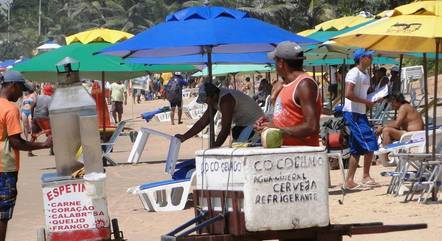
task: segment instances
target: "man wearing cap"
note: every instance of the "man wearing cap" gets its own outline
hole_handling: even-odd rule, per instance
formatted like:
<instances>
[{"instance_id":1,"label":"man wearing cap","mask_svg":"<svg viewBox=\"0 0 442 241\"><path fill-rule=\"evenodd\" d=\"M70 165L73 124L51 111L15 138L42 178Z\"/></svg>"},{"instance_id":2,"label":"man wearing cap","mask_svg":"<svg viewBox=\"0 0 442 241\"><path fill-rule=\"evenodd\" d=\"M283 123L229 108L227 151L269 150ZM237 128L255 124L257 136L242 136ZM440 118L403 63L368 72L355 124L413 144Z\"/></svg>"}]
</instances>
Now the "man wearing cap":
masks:
<instances>
[{"instance_id":1,"label":"man wearing cap","mask_svg":"<svg viewBox=\"0 0 442 241\"><path fill-rule=\"evenodd\" d=\"M52 139L48 138L44 143L31 143L21 138L20 112L17 106L10 102L15 102L23 95L23 91L31 89L27 84L19 72L9 71L3 74L0 78L0 83L1 87L0 92L0 177L0 241L5 240L8 221L12 218L13 211L17 194L16 184L18 175L20 157L19 156L19 150L26 151L48 148L52 146Z\"/></svg>"},{"instance_id":2,"label":"man wearing cap","mask_svg":"<svg viewBox=\"0 0 442 241\"><path fill-rule=\"evenodd\" d=\"M274 51L269 53L268 57L275 60L277 74L283 78L283 85L276 99L273 117L271 121L264 117L259 120L256 124L256 128L259 132L265 128L279 128L283 133L283 144L293 146L319 146L319 121L322 107L321 98L318 86L315 80L303 71L303 63L304 57L302 49L297 43L286 41L278 44Z\"/></svg>"},{"instance_id":3,"label":"man wearing cap","mask_svg":"<svg viewBox=\"0 0 442 241\"><path fill-rule=\"evenodd\" d=\"M347 74L345 80L346 85L345 94L346 99L343 109L344 112L343 117L346 124L349 128L351 133L349 142L351 155L347 180L343 187L350 189L355 188L359 186L354 180L355 173L357 168L360 156L364 154L364 163L362 184L367 185L374 185L376 184L373 178L371 178L369 173L374 151L378 150L377 140L374 133L371 128L366 115L366 107L372 107L375 103L367 99L367 92L370 86L370 78L367 71L372 62L373 51L368 51L364 49L357 49L354 53L354 59L356 66L351 69Z\"/></svg>"},{"instance_id":4,"label":"man wearing cap","mask_svg":"<svg viewBox=\"0 0 442 241\"><path fill-rule=\"evenodd\" d=\"M197 103L205 103L210 106L216 111L220 111L222 116L221 123L221 129L214 143L214 147L222 146L231 131L233 140L238 139L243 130L249 127L251 130L255 122L264 115L263 111L255 101L251 97L240 91L226 88L219 88L210 82L199 86L199 95L197 99ZM201 132L209 123L209 111L208 108L201 118L185 133L174 135L183 142ZM249 134L249 138L254 134L252 130Z\"/></svg>"}]
</instances>

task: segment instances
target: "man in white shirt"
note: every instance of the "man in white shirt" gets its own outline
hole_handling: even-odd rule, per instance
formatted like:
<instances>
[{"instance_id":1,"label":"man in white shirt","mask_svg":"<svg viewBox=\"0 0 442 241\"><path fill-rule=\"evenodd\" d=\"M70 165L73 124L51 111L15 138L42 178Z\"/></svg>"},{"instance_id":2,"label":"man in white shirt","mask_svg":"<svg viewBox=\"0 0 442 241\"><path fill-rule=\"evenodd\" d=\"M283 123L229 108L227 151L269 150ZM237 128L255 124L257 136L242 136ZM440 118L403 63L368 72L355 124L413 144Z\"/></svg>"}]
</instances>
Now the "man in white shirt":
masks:
<instances>
[{"instance_id":1,"label":"man in white shirt","mask_svg":"<svg viewBox=\"0 0 442 241\"><path fill-rule=\"evenodd\" d=\"M345 80L346 85L345 94L345 104L343 109L344 113L344 119L346 124L350 130L350 138L349 142L350 146L350 154L351 154L347 179L344 185L345 188L350 189L357 188L359 185L353 181L358 164L360 155L364 155L364 160L363 177L361 183L364 185L376 185L374 179L370 177L370 173L369 173L374 151L378 150L377 140L373 131L368 121L366 114L366 107L372 107L375 103L367 99L367 92L370 86L370 78L367 71L372 62L373 51L367 51L363 49L357 49L354 53L354 60L357 65L347 73Z\"/></svg>"}]
</instances>

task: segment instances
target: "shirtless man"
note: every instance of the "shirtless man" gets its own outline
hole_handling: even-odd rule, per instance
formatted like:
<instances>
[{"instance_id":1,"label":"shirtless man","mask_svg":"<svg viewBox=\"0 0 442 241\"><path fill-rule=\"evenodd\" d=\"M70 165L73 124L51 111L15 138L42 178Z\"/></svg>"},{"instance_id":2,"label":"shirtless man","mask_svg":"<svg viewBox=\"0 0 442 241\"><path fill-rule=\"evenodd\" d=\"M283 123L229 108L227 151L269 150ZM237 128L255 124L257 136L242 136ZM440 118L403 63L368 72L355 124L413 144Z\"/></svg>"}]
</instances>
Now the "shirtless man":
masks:
<instances>
[{"instance_id":1,"label":"shirtless man","mask_svg":"<svg viewBox=\"0 0 442 241\"><path fill-rule=\"evenodd\" d=\"M377 128L377 136L382 134L383 144L384 146L389 144L396 140L400 140L401 136L405 133L409 131L416 131L424 129L424 124L421 115L410 103L405 100L404 96L400 93L395 93L389 96L389 100L393 108L398 111L398 114L396 120L386 124Z\"/></svg>"}]
</instances>

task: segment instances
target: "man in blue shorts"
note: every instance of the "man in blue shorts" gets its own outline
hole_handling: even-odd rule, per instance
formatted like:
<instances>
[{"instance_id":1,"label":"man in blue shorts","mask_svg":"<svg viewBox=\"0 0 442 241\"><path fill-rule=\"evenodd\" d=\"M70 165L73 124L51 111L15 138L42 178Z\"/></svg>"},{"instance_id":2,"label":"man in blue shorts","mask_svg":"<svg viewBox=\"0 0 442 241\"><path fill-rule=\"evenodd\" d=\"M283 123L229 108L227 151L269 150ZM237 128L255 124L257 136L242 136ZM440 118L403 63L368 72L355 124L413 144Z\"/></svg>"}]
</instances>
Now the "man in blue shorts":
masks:
<instances>
[{"instance_id":1,"label":"man in blue shorts","mask_svg":"<svg viewBox=\"0 0 442 241\"><path fill-rule=\"evenodd\" d=\"M29 142L22 139L21 135L22 131L20 123L21 118L19 109L11 102L16 102L22 96L22 92L30 89L19 72L9 71L0 76L0 165L0 241L4 241L6 237L6 233L8 221L12 218L14 208L17 194L17 189L16 185L17 181L20 162L19 150L28 151L52 147L52 140L50 136L45 142Z\"/></svg>"},{"instance_id":2,"label":"man in blue shorts","mask_svg":"<svg viewBox=\"0 0 442 241\"><path fill-rule=\"evenodd\" d=\"M367 72L372 62L373 51L369 51L362 49L357 49L354 53L354 60L356 64L347 74L345 80L346 85L345 90L345 103L343 109L344 113L343 117L346 124L350 130L350 138L349 142L350 146L350 154L351 154L349 166L348 176L344 185L345 188L350 189L356 188L360 185L354 182L354 178L360 156L363 154L364 158L363 177L361 181L361 185L376 185L374 179L370 177L370 168L373 157L374 151L378 150L377 140L373 131L368 121L366 114L366 107L372 107L375 103L367 99L367 91L370 86L370 77Z\"/></svg>"}]
</instances>

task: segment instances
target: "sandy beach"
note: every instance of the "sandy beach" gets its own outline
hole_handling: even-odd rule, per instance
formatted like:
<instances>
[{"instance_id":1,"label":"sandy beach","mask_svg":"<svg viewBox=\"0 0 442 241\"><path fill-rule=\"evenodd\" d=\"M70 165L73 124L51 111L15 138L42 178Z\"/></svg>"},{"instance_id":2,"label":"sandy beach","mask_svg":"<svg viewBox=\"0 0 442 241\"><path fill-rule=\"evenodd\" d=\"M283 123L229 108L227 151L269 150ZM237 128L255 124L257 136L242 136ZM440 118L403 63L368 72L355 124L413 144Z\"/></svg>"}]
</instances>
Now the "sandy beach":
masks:
<instances>
[{"instance_id":1,"label":"sandy beach","mask_svg":"<svg viewBox=\"0 0 442 241\"><path fill-rule=\"evenodd\" d=\"M193 217L194 213L192 208L188 208L182 211L157 213L144 211L138 197L127 193L127 188L146 182L163 180L169 176L164 173L164 160L166 156L168 145L166 139L151 137L141 159L142 163L131 165L127 164L127 159L131 148L131 144L127 136L120 136L117 141L112 157L121 165L106 168L107 178L106 188L109 212L112 218L117 218L126 239L130 241L142 241L159 240L162 235ZM385 194L389 178L379 176L379 172L392 169L378 166L373 166L371 174L382 185L370 190L351 193L346 196L343 206L337 203L341 196L338 186L341 182L338 170L331 171L331 176L333 188L330 189L330 207L331 223L336 224L374 222L382 222L386 224L401 224L428 223L428 229L411 231L348 237L344 239L354 241L371 240L414 241L423 240L434 241L441 240L442 234L442 203L419 204L414 201L406 203L401 203L403 198ZM9 223L7 241L25 241L36 240L36 233L37 229L44 226L44 219L43 202L40 177L42 173L55 171L54 156L49 156L47 150L34 152L39 156L28 158L26 153L22 152L18 186L19 192L13 218ZM195 122L186 117L182 125L171 126L168 122L162 123L155 120L149 123L142 121L131 122L127 126L137 129L141 127L148 127L171 134L182 133L187 129L187 125ZM161 106L166 106L169 102L162 100L158 100L134 105L130 102L125 108L124 119L132 118L144 111L149 111ZM182 144L179 159L193 158L195 151L207 145L207 140L203 141L199 138L193 138ZM357 180L360 180L361 170L357 171Z\"/></svg>"}]
</instances>

